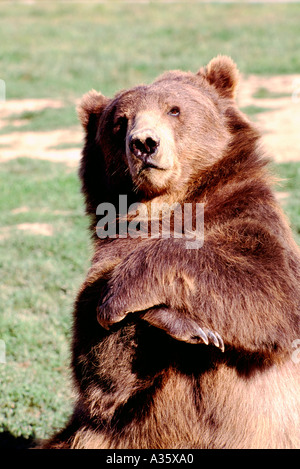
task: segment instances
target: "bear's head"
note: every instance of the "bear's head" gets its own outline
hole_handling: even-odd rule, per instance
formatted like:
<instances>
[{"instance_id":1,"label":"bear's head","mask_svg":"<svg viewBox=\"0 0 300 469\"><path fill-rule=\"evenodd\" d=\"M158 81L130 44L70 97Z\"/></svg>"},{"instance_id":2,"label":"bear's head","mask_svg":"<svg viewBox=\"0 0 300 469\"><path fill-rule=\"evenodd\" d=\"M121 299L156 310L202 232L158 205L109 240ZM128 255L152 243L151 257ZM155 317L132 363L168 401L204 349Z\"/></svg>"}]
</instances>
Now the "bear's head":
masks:
<instances>
[{"instance_id":1,"label":"bear's head","mask_svg":"<svg viewBox=\"0 0 300 469\"><path fill-rule=\"evenodd\" d=\"M93 90L84 96L78 110L79 116L86 134L86 140L80 172L87 203L87 212L94 214L98 204L105 201L113 201L118 194L127 194L135 201L149 200L161 195L176 194L186 194L191 184L201 184L201 176L222 158L235 130L238 115L242 116L237 109L234 100L238 77L238 72L235 64L229 57L219 56L196 73L177 71L166 72L150 85L140 86L118 93L112 100ZM241 118L239 126L247 121Z\"/></svg>"}]
</instances>

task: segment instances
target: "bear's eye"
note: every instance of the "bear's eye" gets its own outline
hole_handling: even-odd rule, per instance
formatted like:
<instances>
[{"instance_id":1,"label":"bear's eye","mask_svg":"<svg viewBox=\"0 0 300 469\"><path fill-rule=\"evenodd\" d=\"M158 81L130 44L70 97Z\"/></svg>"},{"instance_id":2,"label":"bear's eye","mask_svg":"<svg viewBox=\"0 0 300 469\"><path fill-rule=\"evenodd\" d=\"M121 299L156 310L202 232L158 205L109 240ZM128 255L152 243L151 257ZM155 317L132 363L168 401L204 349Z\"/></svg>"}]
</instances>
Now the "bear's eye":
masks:
<instances>
[{"instance_id":1,"label":"bear's eye","mask_svg":"<svg viewBox=\"0 0 300 469\"><path fill-rule=\"evenodd\" d=\"M113 130L115 134L119 133L126 132L127 126L127 118L124 116L120 116L122 117L119 117L115 120Z\"/></svg>"},{"instance_id":2,"label":"bear's eye","mask_svg":"<svg viewBox=\"0 0 300 469\"><path fill-rule=\"evenodd\" d=\"M180 111L179 107L175 106L173 107L172 107L168 113L171 116L175 117L179 116L180 112Z\"/></svg>"}]
</instances>

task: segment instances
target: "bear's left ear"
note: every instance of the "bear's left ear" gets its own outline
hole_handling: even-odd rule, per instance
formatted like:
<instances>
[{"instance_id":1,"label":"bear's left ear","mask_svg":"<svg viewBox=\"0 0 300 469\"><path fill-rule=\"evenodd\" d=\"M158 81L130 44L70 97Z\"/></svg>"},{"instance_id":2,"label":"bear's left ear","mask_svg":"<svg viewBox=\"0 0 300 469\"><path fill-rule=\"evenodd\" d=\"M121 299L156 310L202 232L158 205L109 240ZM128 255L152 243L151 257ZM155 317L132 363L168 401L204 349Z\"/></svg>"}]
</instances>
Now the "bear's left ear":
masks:
<instances>
[{"instance_id":1,"label":"bear's left ear","mask_svg":"<svg viewBox=\"0 0 300 469\"><path fill-rule=\"evenodd\" d=\"M238 84L239 78L239 73L236 65L230 57L226 56L218 56L211 60L207 66L200 69L197 75L203 76L209 83L209 84L214 86L222 97L227 98L234 98L236 93L236 89Z\"/></svg>"},{"instance_id":2,"label":"bear's left ear","mask_svg":"<svg viewBox=\"0 0 300 469\"><path fill-rule=\"evenodd\" d=\"M86 130L92 116L99 115L106 106L109 101L109 98L107 98L103 95L94 90L92 90L85 94L82 98L80 103L77 108L78 116L84 129Z\"/></svg>"}]
</instances>

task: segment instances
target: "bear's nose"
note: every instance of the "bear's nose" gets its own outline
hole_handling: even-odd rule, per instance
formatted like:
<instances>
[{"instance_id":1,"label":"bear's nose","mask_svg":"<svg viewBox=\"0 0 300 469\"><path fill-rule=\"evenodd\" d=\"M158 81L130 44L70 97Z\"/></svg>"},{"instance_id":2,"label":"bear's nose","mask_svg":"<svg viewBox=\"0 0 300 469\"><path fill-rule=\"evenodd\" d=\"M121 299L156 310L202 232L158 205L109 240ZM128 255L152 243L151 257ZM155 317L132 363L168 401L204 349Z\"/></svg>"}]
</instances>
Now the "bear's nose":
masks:
<instances>
[{"instance_id":1,"label":"bear's nose","mask_svg":"<svg viewBox=\"0 0 300 469\"><path fill-rule=\"evenodd\" d=\"M140 133L135 133L130 137L129 144L129 148L132 153L137 157L141 159L146 162L149 157L153 157L158 151L160 140L156 134L150 131L144 131Z\"/></svg>"}]
</instances>

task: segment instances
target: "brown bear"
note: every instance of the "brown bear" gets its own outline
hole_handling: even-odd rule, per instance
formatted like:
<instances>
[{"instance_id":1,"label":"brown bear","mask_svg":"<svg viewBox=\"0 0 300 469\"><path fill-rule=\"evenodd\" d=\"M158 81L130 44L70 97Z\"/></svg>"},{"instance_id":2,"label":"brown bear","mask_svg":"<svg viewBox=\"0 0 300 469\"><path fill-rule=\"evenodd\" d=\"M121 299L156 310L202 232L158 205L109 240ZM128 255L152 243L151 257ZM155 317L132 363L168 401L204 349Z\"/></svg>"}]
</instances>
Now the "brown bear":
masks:
<instances>
[{"instance_id":1,"label":"brown bear","mask_svg":"<svg viewBox=\"0 0 300 469\"><path fill-rule=\"evenodd\" d=\"M109 99L94 91L84 96L78 112L86 134L80 172L87 210L90 216L95 250L90 271L78 295L75 306L72 351L72 367L77 399L73 415L65 428L44 444L43 448L166 448L297 448L300 444L300 407L299 364L293 358L293 346L299 338L300 274L300 255L289 226L272 191L274 180L261 147L257 130L239 110L234 99L238 80L237 68L230 58L219 56L196 73L177 71L166 72L151 84L124 91ZM182 209L169 214L170 229L167 237L162 229L166 214L158 215L159 231L152 234L152 203ZM197 224L197 206L204 208L204 233ZM123 196L129 206L145 212L135 218L132 210L123 211ZM128 227L134 221L140 229L130 233Z\"/></svg>"}]
</instances>

